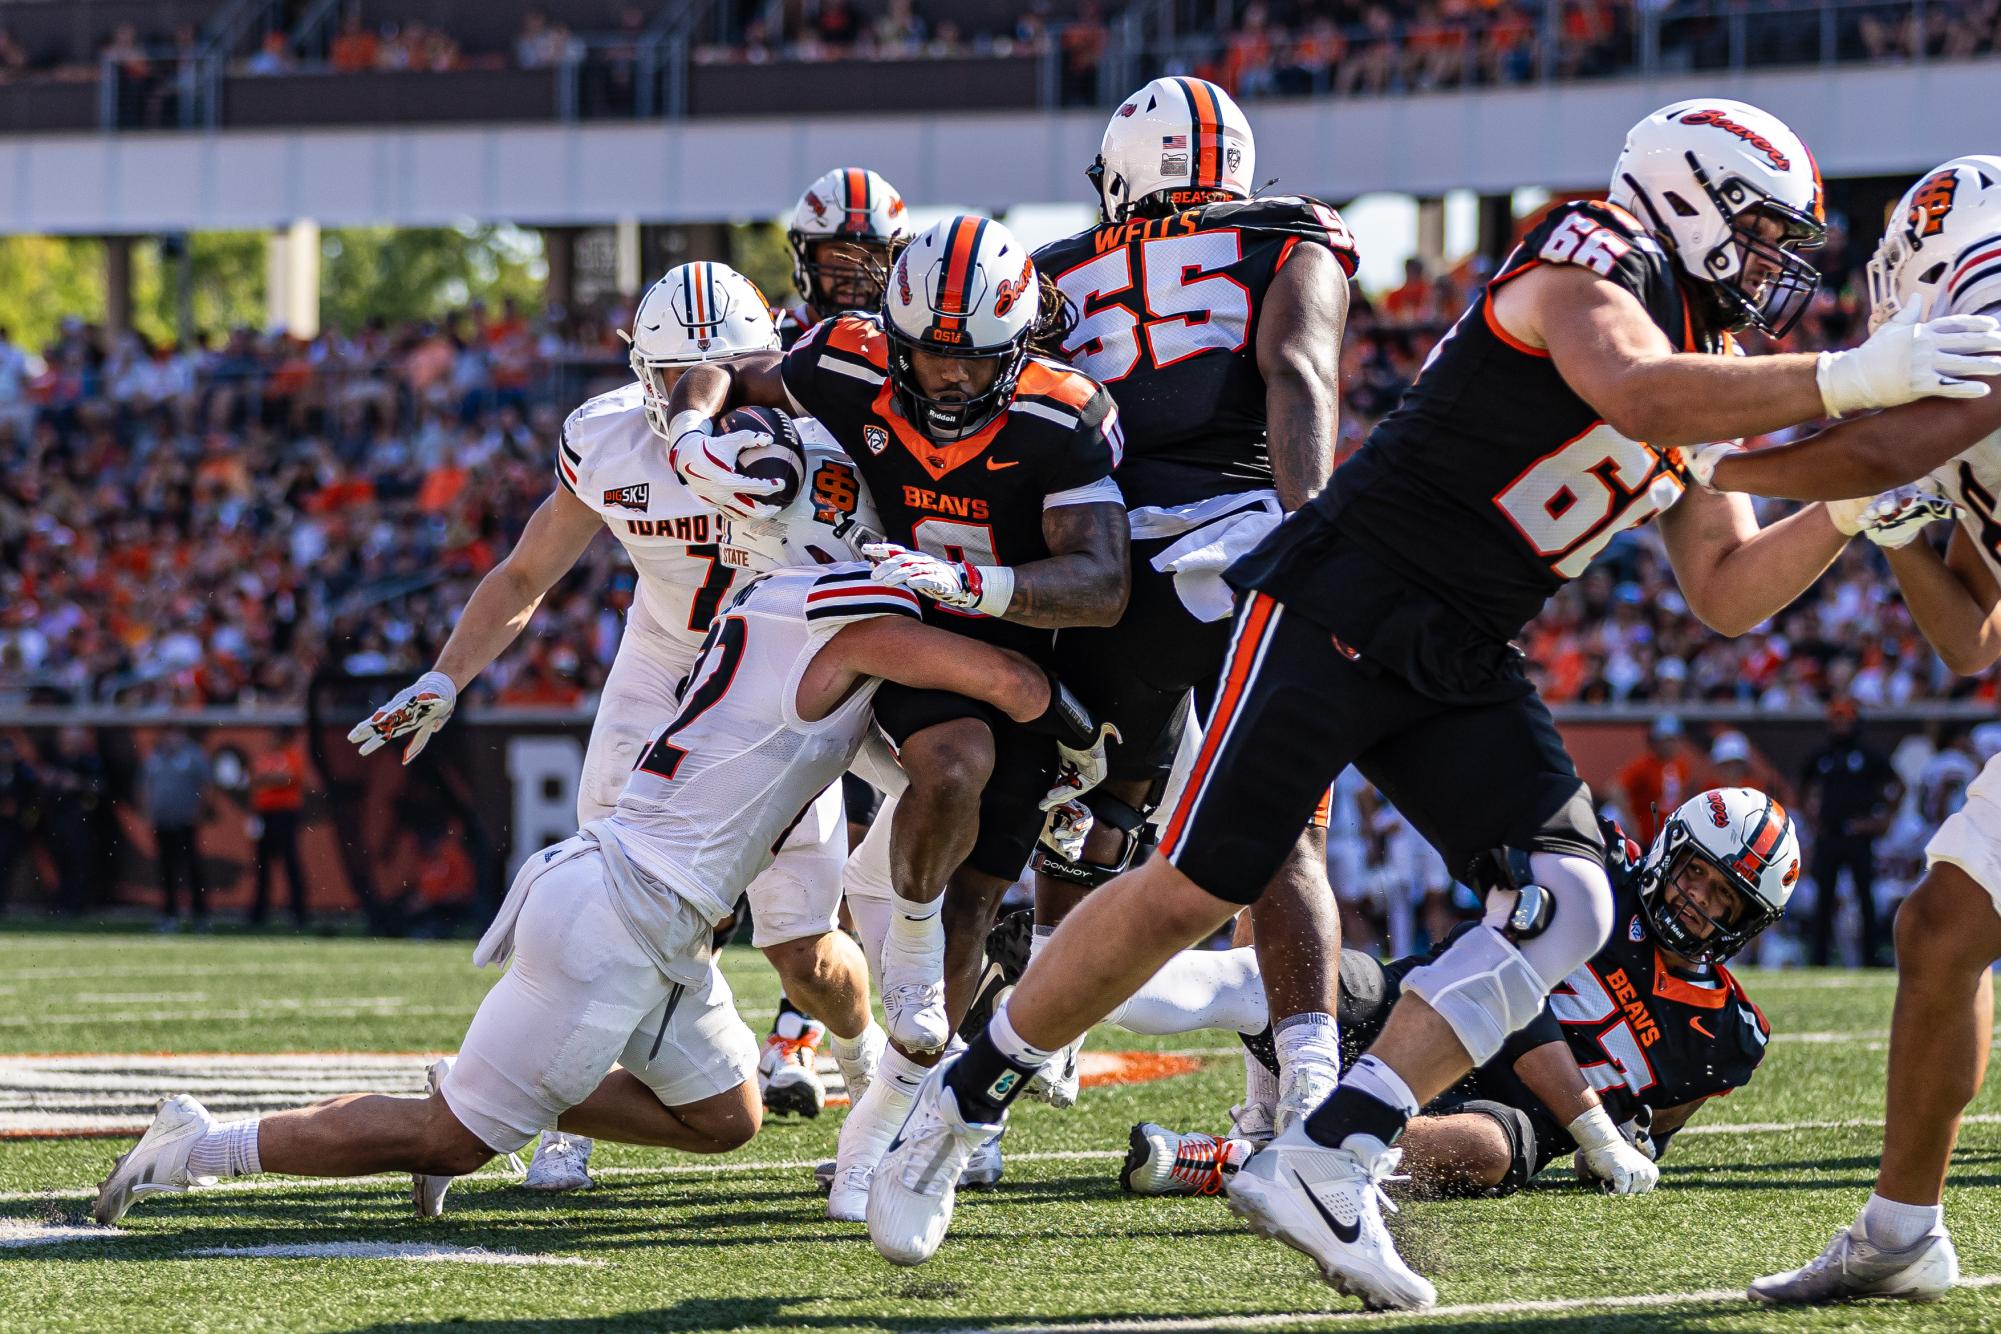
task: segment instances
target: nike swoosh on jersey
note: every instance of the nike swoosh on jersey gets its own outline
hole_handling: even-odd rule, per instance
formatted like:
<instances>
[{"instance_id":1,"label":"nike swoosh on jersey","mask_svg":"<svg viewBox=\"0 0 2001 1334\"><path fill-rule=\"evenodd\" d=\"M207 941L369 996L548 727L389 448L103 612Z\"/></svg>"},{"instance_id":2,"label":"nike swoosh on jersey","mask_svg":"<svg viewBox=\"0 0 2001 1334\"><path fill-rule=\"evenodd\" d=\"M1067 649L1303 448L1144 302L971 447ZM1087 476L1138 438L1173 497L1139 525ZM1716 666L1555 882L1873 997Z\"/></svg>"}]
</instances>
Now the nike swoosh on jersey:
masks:
<instances>
[{"instance_id":1,"label":"nike swoosh on jersey","mask_svg":"<svg viewBox=\"0 0 2001 1334\"><path fill-rule=\"evenodd\" d=\"M1714 1034L1704 1027L1699 1016L1690 1016L1690 1026L1707 1038L1714 1040Z\"/></svg>"},{"instance_id":2,"label":"nike swoosh on jersey","mask_svg":"<svg viewBox=\"0 0 2001 1334\"><path fill-rule=\"evenodd\" d=\"M1019 460L1004 462L1000 462L990 458L984 461L986 469L992 471L1002 470L1018 466Z\"/></svg>"},{"instance_id":3,"label":"nike swoosh on jersey","mask_svg":"<svg viewBox=\"0 0 2001 1334\"><path fill-rule=\"evenodd\" d=\"M1295 1171L1293 1175L1315 1210L1322 1218L1338 1240L1351 1245L1358 1242L1361 1232L1359 1219L1345 1225L1337 1221L1299 1174Z\"/></svg>"}]
</instances>

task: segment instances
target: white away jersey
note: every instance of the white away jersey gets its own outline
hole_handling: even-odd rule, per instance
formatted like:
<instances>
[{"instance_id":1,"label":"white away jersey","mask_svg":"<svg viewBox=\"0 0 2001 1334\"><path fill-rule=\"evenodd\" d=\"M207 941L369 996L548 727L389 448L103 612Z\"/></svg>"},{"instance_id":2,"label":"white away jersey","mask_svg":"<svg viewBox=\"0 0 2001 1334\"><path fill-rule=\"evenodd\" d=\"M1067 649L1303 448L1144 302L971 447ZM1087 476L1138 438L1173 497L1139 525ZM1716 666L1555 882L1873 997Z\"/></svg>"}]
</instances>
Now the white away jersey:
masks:
<instances>
[{"instance_id":1,"label":"white away jersey","mask_svg":"<svg viewBox=\"0 0 2001 1334\"><path fill-rule=\"evenodd\" d=\"M555 472L559 485L598 513L623 544L638 574L638 601L648 619L693 658L716 615L741 579L772 566L754 551L731 547L727 522L681 483L668 463L665 444L649 429L643 411L643 388L637 381L584 402L564 423ZM818 474L831 466L844 471L851 492L856 484L853 469L827 432L811 419L795 420L812 474L807 485L822 486Z\"/></svg>"},{"instance_id":2,"label":"white away jersey","mask_svg":"<svg viewBox=\"0 0 2001 1334\"><path fill-rule=\"evenodd\" d=\"M1992 575L2001 581L2001 432L1992 433L1929 474L1961 509L1959 520ZM1923 316L1928 320L1952 314L2001 314L2001 232L1968 245L1954 262L1951 274L1940 287L1936 307Z\"/></svg>"},{"instance_id":3,"label":"white away jersey","mask_svg":"<svg viewBox=\"0 0 2001 1334\"><path fill-rule=\"evenodd\" d=\"M634 866L691 902L713 923L727 915L744 887L770 864L780 844L818 795L847 769L870 727L875 680L866 681L822 720L804 722L796 711L796 690L805 669L829 639L849 624L882 615L920 618L920 600L908 591L875 583L865 562L778 570L751 580L715 620L683 693L679 714L651 736L610 818L620 845Z\"/></svg>"}]
</instances>

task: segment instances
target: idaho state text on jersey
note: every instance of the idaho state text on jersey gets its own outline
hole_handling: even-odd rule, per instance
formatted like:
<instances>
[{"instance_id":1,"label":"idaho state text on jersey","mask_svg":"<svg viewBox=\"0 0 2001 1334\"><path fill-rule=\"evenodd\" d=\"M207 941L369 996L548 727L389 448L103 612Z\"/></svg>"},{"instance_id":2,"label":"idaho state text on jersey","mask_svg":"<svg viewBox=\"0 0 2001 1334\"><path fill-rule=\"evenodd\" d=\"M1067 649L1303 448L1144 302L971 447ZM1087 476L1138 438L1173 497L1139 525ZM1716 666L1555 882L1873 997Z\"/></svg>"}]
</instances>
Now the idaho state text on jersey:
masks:
<instances>
[{"instance_id":1,"label":"idaho state text on jersey","mask_svg":"<svg viewBox=\"0 0 2001 1334\"><path fill-rule=\"evenodd\" d=\"M1045 246L1033 256L1039 270L1055 281L1077 310L1078 322L1064 349L1072 364L1107 386L1116 400L1133 449L1118 478L1130 504L1174 504L1273 484L1266 447L1265 382L1258 369L1253 339L1269 286L1302 242L1328 246L1351 276L1358 262L1352 238L1337 212L1311 198L1281 197L1212 204L1159 218L1104 225Z\"/></svg>"},{"instance_id":2,"label":"idaho state text on jersey","mask_svg":"<svg viewBox=\"0 0 2001 1334\"><path fill-rule=\"evenodd\" d=\"M1485 291L1436 345L1414 385L1314 503L1322 515L1500 642L1514 637L1562 583L1578 576L1619 533L1648 521L1679 498L1683 484L1678 450L1660 450L1617 434L1565 383L1547 353L1512 338L1493 315L1492 293L1524 274L1549 263L1582 266L1630 291L1676 347L1689 351L1721 352L1725 338L1699 330L1667 254L1627 212L1600 201L1578 201L1559 206L1529 233Z\"/></svg>"}]
</instances>

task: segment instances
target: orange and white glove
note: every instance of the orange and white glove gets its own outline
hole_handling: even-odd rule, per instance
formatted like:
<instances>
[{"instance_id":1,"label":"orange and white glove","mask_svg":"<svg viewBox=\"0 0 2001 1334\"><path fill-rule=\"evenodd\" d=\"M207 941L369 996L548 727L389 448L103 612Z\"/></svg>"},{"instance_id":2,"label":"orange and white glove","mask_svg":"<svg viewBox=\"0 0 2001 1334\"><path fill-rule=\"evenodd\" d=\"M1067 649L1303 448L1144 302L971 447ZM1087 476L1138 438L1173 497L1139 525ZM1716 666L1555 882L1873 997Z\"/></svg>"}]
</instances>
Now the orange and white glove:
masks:
<instances>
[{"instance_id":1,"label":"orange and white glove","mask_svg":"<svg viewBox=\"0 0 2001 1334\"><path fill-rule=\"evenodd\" d=\"M426 673L353 728L346 739L359 744L359 753L364 756L371 754L393 738L407 736L411 738L403 750L402 763L407 765L425 748L431 735L443 727L455 708L457 687L449 676L436 671Z\"/></svg>"}]
</instances>

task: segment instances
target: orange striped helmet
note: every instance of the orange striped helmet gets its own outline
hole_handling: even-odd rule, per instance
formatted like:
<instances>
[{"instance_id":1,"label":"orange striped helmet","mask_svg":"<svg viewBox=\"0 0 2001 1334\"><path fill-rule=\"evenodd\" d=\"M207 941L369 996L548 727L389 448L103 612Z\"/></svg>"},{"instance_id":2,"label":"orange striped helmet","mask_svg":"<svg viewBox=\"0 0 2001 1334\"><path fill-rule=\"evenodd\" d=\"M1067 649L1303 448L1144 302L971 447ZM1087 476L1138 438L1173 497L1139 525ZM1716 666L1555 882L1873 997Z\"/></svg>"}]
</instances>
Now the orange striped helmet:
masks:
<instances>
[{"instance_id":1,"label":"orange striped helmet","mask_svg":"<svg viewBox=\"0 0 2001 1334\"><path fill-rule=\"evenodd\" d=\"M1134 214L1155 215L1222 199L1251 197L1255 166L1255 144L1250 124L1240 108L1223 88L1200 78L1173 76L1154 79L1123 102L1108 123L1097 160L1087 173L1098 191L1104 221L1116 223Z\"/></svg>"},{"instance_id":2,"label":"orange striped helmet","mask_svg":"<svg viewBox=\"0 0 2001 1334\"><path fill-rule=\"evenodd\" d=\"M909 230L907 210L902 195L879 174L863 168L845 167L831 170L814 181L796 204L786 236L794 258L793 276L799 295L823 319L850 309L873 309L878 294L871 280L856 280L862 269L854 260L827 262L814 259L813 246L833 240L878 253L874 256L886 269L888 245Z\"/></svg>"},{"instance_id":3,"label":"orange striped helmet","mask_svg":"<svg viewBox=\"0 0 2001 1334\"><path fill-rule=\"evenodd\" d=\"M1009 407L1040 306L1039 280L1028 249L1000 222L973 214L944 219L912 240L898 256L882 298L882 323L890 345L889 372L899 412L931 439L945 443L975 433ZM959 360L994 363L994 374L984 387L927 394L918 382L912 358L916 352Z\"/></svg>"},{"instance_id":4,"label":"orange striped helmet","mask_svg":"<svg viewBox=\"0 0 2001 1334\"><path fill-rule=\"evenodd\" d=\"M665 439L668 432L667 400L673 384L667 374L703 362L729 360L751 352L779 350L780 340L767 303L754 283L725 264L697 261L670 269L644 296L635 312L629 359L634 375L645 385L644 410L649 425Z\"/></svg>"},{"instance_id":5,"label":"orange striped helmet","mask_svg":"<svg viewBox=\"0 0 2001 1334\"><path fill-rule=\"evenodd\" d=\"M1793 822L1783 807L1766 794L1751 788L1713 788L1684 802L1668 817L1641 864L1638 893L1647 923L1658 943L1692 961L1704 963L1726 961L1780 917L1795 888L1801 868L1801 851ZM1736 902L1718 915L1699 904L1690 866L1693 862L1702 862L1707 878L1725 885Z\"/></svg>"}]
</instances>

